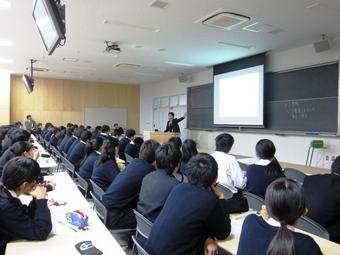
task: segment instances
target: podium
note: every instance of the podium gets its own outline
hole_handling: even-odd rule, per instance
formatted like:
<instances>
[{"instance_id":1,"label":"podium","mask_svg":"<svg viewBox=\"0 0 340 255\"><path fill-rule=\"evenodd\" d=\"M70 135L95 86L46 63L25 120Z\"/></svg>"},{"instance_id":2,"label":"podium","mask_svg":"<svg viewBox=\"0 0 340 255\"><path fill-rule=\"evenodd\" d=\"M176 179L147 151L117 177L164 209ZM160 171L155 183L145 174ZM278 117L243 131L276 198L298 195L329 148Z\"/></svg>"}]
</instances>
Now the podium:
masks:
<instances>
[{"instance_id":1,"label":"podium","mask_svg":"<svg viewBox=\"0 0 340 255\"><path fill-rule=\"evenodd\" d=\"M168 142L168 140L172 137L180 137L180 133L166 132L157 132L151 131L150 134L150 139L152 139L160 143L161 144Z\"/></svg>"}]
</instances>

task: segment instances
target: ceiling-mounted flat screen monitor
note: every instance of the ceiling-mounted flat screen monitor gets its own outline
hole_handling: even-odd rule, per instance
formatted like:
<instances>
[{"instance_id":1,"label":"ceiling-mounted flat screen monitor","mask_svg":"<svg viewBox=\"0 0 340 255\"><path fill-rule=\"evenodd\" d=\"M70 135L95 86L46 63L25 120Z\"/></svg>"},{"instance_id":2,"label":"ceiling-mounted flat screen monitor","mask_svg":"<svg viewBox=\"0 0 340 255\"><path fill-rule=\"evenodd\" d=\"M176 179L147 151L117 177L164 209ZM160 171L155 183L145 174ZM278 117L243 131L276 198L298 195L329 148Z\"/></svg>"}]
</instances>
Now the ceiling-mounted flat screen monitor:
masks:
<instances>
[{"instance_id":1,"label":"ceiling-mounted flat screen monitor","mask_svg":"<svg viewBox=\"0 0 340 255\"><path fill-rule=\"evenodd\" d=\"M33 91L34 83L33 79L31 79L28 75L24 75L23 74L22 79L29 94L30 93Z\"/></svg>"},{"instance_id":2,"label":"ceiling-mounted flat screen monitor","mask_svg":"<svg viewBox=\"0 0 340 255\"><path fill-rule=\"evenodd\" d=\"M61 40L65 39L65 24L64 20L65 12L64 6L57 4L55 0L35 0L33 8L33 12L32 14L39 31L41 37L47 52L48 52L48 55L51 55L57 46L60 44Z\"/></svg>"}]
</instances>

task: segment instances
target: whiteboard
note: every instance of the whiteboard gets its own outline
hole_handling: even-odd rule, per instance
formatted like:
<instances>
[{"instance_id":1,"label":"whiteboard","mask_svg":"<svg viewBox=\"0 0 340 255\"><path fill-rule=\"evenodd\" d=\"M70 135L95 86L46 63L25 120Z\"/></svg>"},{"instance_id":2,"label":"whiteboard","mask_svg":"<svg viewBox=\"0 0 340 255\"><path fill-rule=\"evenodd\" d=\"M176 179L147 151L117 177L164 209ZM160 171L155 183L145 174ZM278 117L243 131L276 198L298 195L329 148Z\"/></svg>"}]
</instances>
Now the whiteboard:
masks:
<instances>
[{"instance_id":1,"label":"whiteboard","mask_svg":"<svg viewBox=\"0 0 340 255\"><path fill-rule=\"evenodd\" d=\"M114 123L118 123L118 125L125 129L127 128L127 108L116 108L103 107L99 108L85 108L84 124L87 125L91 126L93 128L98 125L102 126L104 123L112 128Z\"/></svg>"}]
</instances>

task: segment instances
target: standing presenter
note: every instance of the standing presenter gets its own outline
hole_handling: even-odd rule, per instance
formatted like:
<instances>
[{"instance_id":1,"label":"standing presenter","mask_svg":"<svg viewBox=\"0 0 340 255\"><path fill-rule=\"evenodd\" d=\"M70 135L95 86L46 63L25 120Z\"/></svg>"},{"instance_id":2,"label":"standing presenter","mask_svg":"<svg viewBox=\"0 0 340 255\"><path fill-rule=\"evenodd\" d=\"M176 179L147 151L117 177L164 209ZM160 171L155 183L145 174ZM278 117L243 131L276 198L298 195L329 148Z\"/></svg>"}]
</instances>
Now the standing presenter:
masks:
<instances>
[{"instance_id":1,"label":"standing presenter","mask_svg":"<svg viewBox=\"0 0 340 255\"><path fill-rule=\"evenodd\" d=\"M167 122L166 128L164 132L174 132L178 133L180 132L180 128L178 124L180 122L186 118L187 114L186 112L183 117L179 118L174 118L174 114L173 112L169 112L168 115L169 120Z\"/></svg>"}]
</instances>

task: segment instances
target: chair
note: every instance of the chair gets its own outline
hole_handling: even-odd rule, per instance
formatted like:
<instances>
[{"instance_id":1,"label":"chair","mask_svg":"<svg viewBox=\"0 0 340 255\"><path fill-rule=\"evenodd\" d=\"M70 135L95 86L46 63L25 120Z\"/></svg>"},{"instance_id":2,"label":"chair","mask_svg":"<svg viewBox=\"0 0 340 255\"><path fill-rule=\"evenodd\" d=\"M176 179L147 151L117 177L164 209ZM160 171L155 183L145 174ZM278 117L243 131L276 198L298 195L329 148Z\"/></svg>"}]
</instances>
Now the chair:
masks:
<instances>
[{"instance_id":1,"label":"chair","mask_svg":"<svg viewBox=\"0 0 340 255\"><path fill-rule=\"evenodd\" d=\"M137 254L140 255L149 255L145 250L142 245L140 239L139 241L137 237L133 235L132 238L134 244L137 249Z\"/></svg>"},{"instance_id":2,"label":"chair","mask_svg":"<svg viewBox=\"0 0 340 255\"><path fill-rule=\"evenodd\" d=\"M61 157L62 162L64 165L66 169L72 178L76 177L75 176L75 166L69 161L64 157Z\"/></svg>"},{"instance_id":3,"label":"chair","mask_svg":"<svg viewBox=\"0 0 340 255\"><path fill-rule=\"evenodd\" d=\"M232 191L223 185L222 184L218 184L217 187L222 191L224 195L224 199L227 200L233 197L233 195Z\"/></svg>"},{"instance_id":4,"label":"chair","mask_svg":"<svg viewBox=\"0 0 340 255\"><path fill-rule=\"evenodd\" d=\"M107 221L107 217L108 213L107 209L98 198L91 190L90 193L90 194L93 199L94 209L100 219L103 221L104 225L106 225Z\"/></svg>"},{"instance_id":5,"label":"chair","mask_svg":"<svg viewBox=\"0 0 340 255\"><path fill-rule=\"evenodd\" d=\"M78 188L82 190L83 192L84 197L87 198L88 198L89 185L87 181L76 172L75 174L77 178L77 182Z\"/></svg>"},{"instance_id":6,"label":"chair","mask_svg":"<svg viewBox=\"0 0 340 255\"><path fill-rule=\"evenodd\" d=\"M147 239L151 231L151 230L153 223L143 215L139 212L137 210L133 209L133 211L135 215L137 223L136 234L136 236L140 235Z\"/></svg>"},{"instance_id":7,"label":"chair","mask_svg":"<svg viewBox=\"0 0 340 255\"><path fill-rule=\"evenodd\" d=\"M285 168L284 170L284 174L286 177L295 181L302 186L302 185L304 181L305 176L306 178L306 174L296 169L292 168Z\"/></svg>"},{"instance_id":8,"label":"chair","mask_svg":"<svg viewBox=\"0 0 340 255\"><path fill-rule=\"evenodd\" d=\"M92 188L93 193L97 198L101 199L104 193L104 190L101 189L101 187L99 187L91 178L90 181Z\"/></svg>"},{"instance_id":9,"label":"chair","mask_svg":"<svg viewBox=\"0 0 340 255\"><path fill-rule=\"evenodd\" d=\"M302 217L298 219L299 220L295 223L295 227L312 234L316 235L325 239L329 240L330 236L327 230L319 224L313 220L308 217Z\"/></svg>"},{"instance_id":10,"label":"chair","mask_svg":"<svg viewBox=\"0 0 340 255\"><path fill-rule=\"evenodd\" d=\"M127 165L132 162L134 158L129 155L130 154L124 153L125 154L126 164Z\"/></svg>"},{"instance_id":11,"label":"chair","mask_svg":"<svg viewBox=\"0 0 340 255\"><path fill-rule=\"evenodd\" d=\"M250 208L256 211L261 211L262 207L265 203L264 199L254 194L244 191L243 192L243 196L247 199L249 207Z\"/></svg>"}]
</instances>

